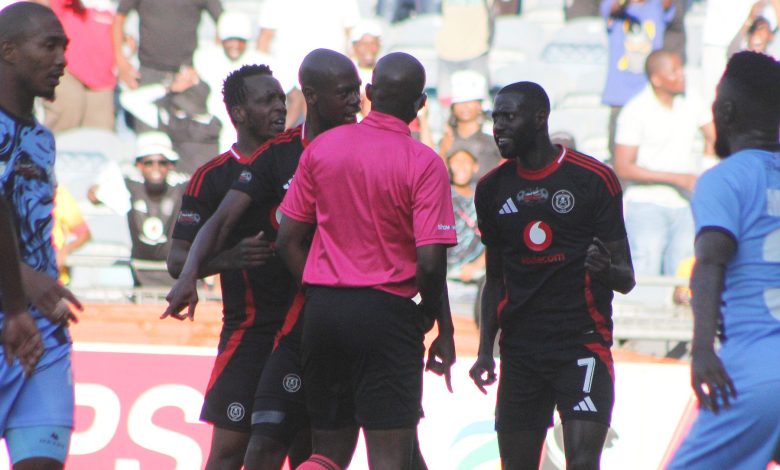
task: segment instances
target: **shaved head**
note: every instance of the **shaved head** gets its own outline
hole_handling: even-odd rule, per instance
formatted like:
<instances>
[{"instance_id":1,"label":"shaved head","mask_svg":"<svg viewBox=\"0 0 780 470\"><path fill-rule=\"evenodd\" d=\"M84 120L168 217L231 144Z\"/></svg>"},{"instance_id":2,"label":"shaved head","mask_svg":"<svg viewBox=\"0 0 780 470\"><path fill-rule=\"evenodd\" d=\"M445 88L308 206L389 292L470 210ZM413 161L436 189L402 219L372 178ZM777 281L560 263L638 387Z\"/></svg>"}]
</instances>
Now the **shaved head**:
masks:
<instances>
[{"instance_id":1,"label":"shaved head","mask_svg":"<svg viewBox=\"0 0 780 470\"><path fill-rule=\"evenodd\" d=\"M378 61L373 73L372 83L367 93L372 103L372 109L392 115L409 122L415 118L418 110L424 103L425 96L423 92L426 79L425 69L417 59L406 53L397 52L386 55Z\"/></svg>"},{"instance_id":2,"label":"shaved head","mask_svg":"<svg viewBox=\"0 0 780 470\"><path fill-rule=\"evenodd\" d=\"M549 114L550 108L550 103L548 95L542 87L534 82L525 81L523 82L517 82L506 86L499 91L498 95L504 95L509 94L521 97L525 106L529 107L532 112L544 111Z\"/></svg>"},{"instance_id":3,"label":"shaved head","mask_svg":"<svg viewBox=\"0 0 780 470\"><path fill-rule=\"evenodd\" d=\"M680 57L676 53L669 51L659 50L651 53L647 58L645 64L645 68L646 76L649 78L655 74L663 71L671 67L675 59Z\"/></svg>"},{"instance_id":4,"label":"shaved head","mask_svg":"<svg viewBox=\"0 0 780 470\"><path fill-rule=\"evenodd\" d=\"M0 43L10 41L15 42L22 41L35 32L39 26L38 19L46 17L56 16L51 9L41 4L30 2L19 2L10 5L0 11Z\"/></svg>"},{"instance_id":5,"label":"shaved head","mask_svg":"<svg viewBox=\"0 0 780 470\"><path fill-rule=\"evenodd\" d=\"M309 53L304 59L299 70L299 81L302 88L313 88L317 89L325 85L332 83L333 77L349 74L352 72L357 73L354 63L345 55L329 49L316 49Z\"/></svg>"}]
</instances>

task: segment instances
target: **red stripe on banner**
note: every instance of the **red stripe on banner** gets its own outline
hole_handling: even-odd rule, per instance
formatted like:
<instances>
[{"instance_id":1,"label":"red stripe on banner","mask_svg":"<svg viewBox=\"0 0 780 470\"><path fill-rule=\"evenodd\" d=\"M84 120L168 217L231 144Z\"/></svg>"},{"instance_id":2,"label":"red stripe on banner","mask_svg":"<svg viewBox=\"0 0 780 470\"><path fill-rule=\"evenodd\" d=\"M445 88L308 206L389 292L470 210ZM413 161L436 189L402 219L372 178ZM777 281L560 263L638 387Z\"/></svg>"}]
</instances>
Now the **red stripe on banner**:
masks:
<instances>
[{"instance_id":1,"label":"red stripe on banner","mask_svg":"<svg viewBox=\"0 0 780 470\"><path fill-rule=\"evenodd\" d=\"M292 331L293 328L299 320L302 309L305 302L305 297L302 291L298 290L291 305L286 314L284 323L277 333L275 337L273 349L276 349L281 339Z\"/></svg>"},{"instance_id":2,"label":"red stripe on banner","mask_svg":"<svg viewBox=\"0 0 780 470\"><path fill-rule=\"evenodd\" d=\"M227 347L223 353L217 356L215 363L206 392L207 394L214 384L217 378L221 375L225 368L232 358L246 331L246 329L254 323L256 315L256 311L251 284L247 274L246 270L242 270L242 274L245 288L245 310L246 318L231 335L227 342Z\"/></svg>"}]
</instances>

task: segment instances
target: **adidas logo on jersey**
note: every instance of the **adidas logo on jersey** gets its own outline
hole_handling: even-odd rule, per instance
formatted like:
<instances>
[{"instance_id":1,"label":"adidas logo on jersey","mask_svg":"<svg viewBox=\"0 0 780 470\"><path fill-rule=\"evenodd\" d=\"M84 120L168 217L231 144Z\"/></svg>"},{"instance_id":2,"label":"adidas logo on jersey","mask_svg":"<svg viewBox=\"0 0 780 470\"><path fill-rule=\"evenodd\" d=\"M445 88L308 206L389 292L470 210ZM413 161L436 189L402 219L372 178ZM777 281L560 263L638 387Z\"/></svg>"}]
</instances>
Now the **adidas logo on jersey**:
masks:
<instances>
[{"instance_id":1,"label":"adidas logo on jersey","mask_svg":"<svg viewBox=\"0 0 780 470\"><path fill-rule=\"evenodd\" d=\"M518 213L518 210L514 202L511 197L506 200L506 201L502 207L499 211L499 215L506 215L516 213Z\"/></svg>"},{"instance_id":2,"label":"adidas logo on jersey","mask_svg":"<svg viewBox=\"0 0 780 470\"><path fill-rule=\"evenodd\" d=\"M595 405L589 396L585 396L585 398L572 408L576 411L593 412L597 412Z\"/></svg>"}]
</instances>

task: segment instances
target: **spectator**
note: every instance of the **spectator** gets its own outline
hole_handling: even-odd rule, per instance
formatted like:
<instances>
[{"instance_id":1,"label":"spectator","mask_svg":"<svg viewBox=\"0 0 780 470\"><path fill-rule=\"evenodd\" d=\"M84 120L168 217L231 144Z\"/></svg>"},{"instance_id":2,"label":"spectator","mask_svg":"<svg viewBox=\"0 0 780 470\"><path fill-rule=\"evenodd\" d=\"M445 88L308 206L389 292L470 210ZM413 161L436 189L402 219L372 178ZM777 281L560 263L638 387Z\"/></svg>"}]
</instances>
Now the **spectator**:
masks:
<instances>
[{"instance_id":1,"label":"spectator","mask_svg":"<svg viewBox=\"0 0 780 470\"><path fill-rule=\"evenodd\" d=\"M242 12L226 11L221 16L217 25L217 32L221 42L219 45L207 43L196 50L194 56L194 67L201 80L207 84L210 90L207 102L208 112L219 120L222 125L219 140L219 151L227 151L237 139L236 131L232 124L221 94L223 82L230 73L244 65L253 64L270 64L272 69L277 68L270 62L268 57L251 48L246 47L252 36L252 25L249 17ZM288 97L296 87L296 80L294 76L282 76L274 70L274 74L279 80Z\"/></svg>"},{"instance_id":2,"label":"spectator","mask_svg":"<svg viewBox=\"0 0 780 470\"><path fill-rule=\"evenodd\" d=\"M210 91L208 85L200 79L192 67L187 66L177 73L169 88L159 84L144 85L135 89L125 90L120 94L120 101L125 109L132 113L147 128L163 131L168 134L174 149L181 158L177 168L181 173L191 174L199 167L211 159L218 151L219 138L222 125L218 119L207 111L207 101Z\"/></svg>"},{"instance_id":3,"label":"spectator","mask_svg":"<svg viewBox=\"0 0 780 470\"><path fill-rule=\"evenodd\" d=\"M661 48L667 24L672 20L674 13L671 0L603 0L600 7L602 16L606 19L609 38L609 54L606 84L602 96L602 102L611 107L608 129L608 141L610 156L614 159L615 129L618 115L623 106L646 86L647 80L644 71L645 62L650 53Z\"/></svg>"},{"instance_id":4,"label":"spectator","mask_svg":"<svg viewBox=\"0 0 780 470\"><path fill-rule=\"evenodd\" d=\"M390 22L395 23L408 19L414 14L438 13L441 9L441 1L433 0L376 0L376 14Z\"/></svg>"},{"instance_id":5,"label":"spectator","mask_svg":"<svg viewBox=\"0 0 780 470\"><path fill-rule=\"evenodd\" d=\"M158 286L172 286L174 281L167 272L166 264L172 231L186 185L183 180L170 172L179 157L173 150L170 140L163 132L147 132L139 135L137 143L136 172L125 177L126 196L130 203L127 214L132 245L131 250L131 258L134 280L137 287ZM88 193L90 201L97 204L102 202L102 195L108 192L118 192L121 188L113 187L93 186Z\"/></svg>"},{"instance_id":6,"label":"spectator","mask_svg":"<svg viewBox=\"0 0 780 470\"><path fill-rule=\"evenodd\" d=\"M553 144L562 146L572 150L577 150L576 140L574 136L570 133L566 131L558 131L550 134L550 139Z\"/></svg>"},{"instance_id":7,"label":"spectator","mask_svg":"<svg viewBox=\"0 0 780 470\"><path fill-rule=\"evenodd\" d=\"M707 144L704 152L711 155L714 134L711 114L703 104L690 95L685 95L685 81L681 58L673 52L656 51L647 59L647 73L650 85L626 105L618 120L615 157L615 171L628 186L625 192L625 220L636 273L644 275L674 275L677 267L682 260L693 255L693 224L688 199L702 167L701 156L694 148L697 131L703 131Z\"/></svg>"},{"instance_id":8,"label":"spectator","mask_svg":"<svg viewBox=\"0 0 780 470\"><path fill-rule=\"evenodd\" d=\"M474 192L479 165L475 156L467 150L455 147L448 153L447 164L450 176L455 221L458 244L447 251L447 278L466 283L477 282L484 276L485 268L484 246L481 242L477 221L476 209L474 203Z\"/></svg>"},{"instance_id":9,"label":"spectator","mask_svg":"<svg viewBox=\"0 0 780 470\"><path fill-rule=\"evenodd\" d=\"M452 101L451 77L456 71L469 69L479 72L484 78L489 78L488 55L491 44L494 26L493 17L487 0L442 0L442 23L437 35L435 44L438 60L438 75L437 92L439 100L443 105L448 106ZM487 83L486 79L485 87L487 91Z\"/></svg>"},{"instance_id":10,"label":"spectator","mask_svg":"<svg viewBox=\"0 0 780 470\"><path fill-rule=\"evenodd\" d=\"M382 33L380 25L374 20L361 20L353 30L351 34L352 52L353 60L357 68L361 81L361 117L367 116L370 109L370 101L367 100L365 93L365 85L371 83L373 71L381 49L381 35Z\"/></svg>"},{"instance_id":11,"label":"spectator","mask_svg":"<svg viewBox=\"0 0 780 470\"><path fill-rule=\"evenodd\" d=\"M115 115L113 90L116 84L116 77L114 71L114 55L111 43L111 26L114 14L114 8L108 0L49 0L49 5L58 17L69 39L69 43L66 52L67 68L56 90L54 101L45 101L45 124L52 132L56 133L79 127L89 127L114 130Z\"/></svg>"},{"instance_id":12,"label":"spectator","mask_svg":"<svg viewBox=\"0 0 780 470\"><path fill-rule=\"evenodd\" d=\"M726 65L728 46L740 29L740 25L752 10L773 21L775 28L780 22L780 0L707 0L703 33L702 68L704 90L703 95L708 103L713 101L715 93L715 87L722 75Z\"/></svg>"},{"instance_id":13,"label":"spectator","mask_svg":"<svg viewBox=\"0 0 780 470\"><path fill-rule=\"evenodd\" d=\"M740 30L734 38L729 46L727 53L728 57L730 57L737 52L744 50L749 50L754 52L767 53L767 50L774 39L774 32L768 20L760 14L754 6L750 14Z\"/></svg>"},{"instance_id":14,"label":"spectator","mask_svg":"<svg viewBox=\"0 0 780 470\"><path fill-rule=\"evenodd\" d=\"M360 19L357 0L266 0L260 20L261 31L258 40L258 48L261 53L271 54L275 61L275 74L281 73L290 76L295 76L299 66L305 56L311 51L318 48L325 48L346 54L348 50L348 43L352 29Z\"/></svg>"},{"instance_id":15,"label":"spectator","mask_svg":"<svg viewBox=\"0 0 780 470\"><path fill-rule=\"evenodd\" d=\"M183 66L192 66L194 51L197 45L197 29L203 12L207 11L216 23L223 10L219 0L120 0L113 24L113 48L120 81L131 89L150 84L171 83ZM138 57L140 66L137 70L124 54L122 47L124 43L124 27L127 15L132 10L137 11L140 23L140 31ZM135 130L140 131L149 129L142 125Z\"/></svg>"},{"instance_id":16,"label":"spectator","mask_svg":"<svg viewBox=\"0 0 780 470\"><path fill-rule=\"evenodd\" d=\"M67 259L70 254L88 242L91 238L90 230L84 219L76 201L71 194L63 185L58 185L55 195L53 217L52 239L55 249L60 281L65 285L70 284L70 272L67 266Z\"/></svg>"},{"instance_id":17,"label":"spectator","mask_svg":"<svg viewBox=\"0 0 780 470\"><path fill-rule=\"evenodd\" d=\"M470 153L476 157L479 165L478 179L498 165L502 160L493 137L481 131L485 115L482 108L482 101L487 98L486 87L486 79L476 71L459 71L452 75L452 98L451 113L448 124L445 128L439 152L442 157L446 157L454 146L468 149Z\"/></svg>"}]
</instances>

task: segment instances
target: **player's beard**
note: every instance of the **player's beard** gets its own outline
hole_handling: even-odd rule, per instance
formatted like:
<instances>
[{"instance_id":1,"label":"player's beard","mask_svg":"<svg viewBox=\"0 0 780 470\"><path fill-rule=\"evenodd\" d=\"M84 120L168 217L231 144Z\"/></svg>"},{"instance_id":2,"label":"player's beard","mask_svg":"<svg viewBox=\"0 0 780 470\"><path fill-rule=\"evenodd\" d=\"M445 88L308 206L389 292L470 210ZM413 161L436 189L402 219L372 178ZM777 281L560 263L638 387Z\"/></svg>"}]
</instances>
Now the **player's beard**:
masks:
<instances>
[{"instance_id":1,"label":"player's beard","mask_svg":"<svg viewBox=\"0 0 780 470\"><path fill-rule=\"evenodd\" d=\"M149 180L144 181L144 185L147 192L152 195L157 195L161 194L165 192L166 186L166 181L163 179L162 181L158 182L147 181Z\"/></svg>"}]
</instances>

